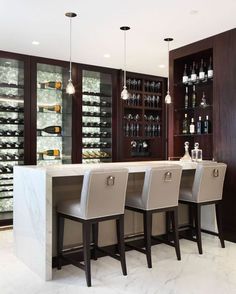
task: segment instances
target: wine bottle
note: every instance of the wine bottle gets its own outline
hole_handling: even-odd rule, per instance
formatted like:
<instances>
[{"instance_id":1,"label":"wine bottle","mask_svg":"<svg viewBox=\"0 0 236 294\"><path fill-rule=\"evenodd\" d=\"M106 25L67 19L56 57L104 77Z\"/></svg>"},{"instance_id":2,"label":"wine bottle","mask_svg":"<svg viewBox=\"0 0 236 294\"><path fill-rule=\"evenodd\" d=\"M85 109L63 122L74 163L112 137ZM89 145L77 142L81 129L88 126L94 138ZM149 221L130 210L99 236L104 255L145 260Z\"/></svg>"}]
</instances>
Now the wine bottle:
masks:
<instances>
[{"instance_id":1,"label":"wine bottle","mask_svg":"<svg viewBox=\"0 0 236 294\"><path fill-rule=\"evenodd\" d=\"M199 73L199 80L203 81L205 78L204 66L204 62L202 58L201 61Z\"/></svg>"},{"instance_id":2,"label":"wine bottle","mask_svg":"<svg viewBox=\"0 0 236 294\"><path fill-rule=\"evenodd\" d=\"M207 76L209 79L213 78L213 74L212 61L212 57L210 57L209 62L207 74Z\"/></svg>"},{"instance_id":3,"label":"wine bottle","mask_svg":"<svg viewBox=\"0 0 236 294\"><path fill-rule=\"evenodd\" d=\"M184 71L182 79L182 81L185 85L188 81L187 68L187 64L185 64Z\"/></svg>"},{"instance_id":4,"label":"wine bottle","mask_svg":"<svg viewBox=\"0 0 236 294\"><path fill-rule=\"evenodd\" d=\"M200 106L204 108L207 107L206 99L205 92L203 92L202 97L200 104Z\"/></svg>"},{"instance_id":5,"label":"wine bottle","mask_svg":"<svg viewBox=\"0 0 236 294\"><path fill-rule=\"evenodd\" d=\"M182 132L183 134L187 134L188 132L188 128L189 130L188 125L188 120L187 115L185 112L183 123L183 127Z\"/></svg>"},{"instance_id":6,"label":"wine bottle","mask_svg":"<svg viewBox=\"0 0 236 294\"><path fill-rule=\"evenodd\" d=\"M204 125L203 123L204 127L204 133L207 134L211 133L211 121L210 123L209 118L207 114L206 117L204 121Z\"/></svg>"},{"instance_id":7,"label":"wine bottle","mask_svg":"<svg viewBox=\"0 0 236 294\"><path fill-rule=\"evenodd\" d=\"M46 82L40 83L38 84L39 88L44 89L49 88L58 89L62 89L62 83L59 81L48 81L50 82Z\"/></svg>"},{"instance_id":8,"label":"wine bottle","mask_svg":"<svg viewBox=\"0 0 236 294\"><path fill-rule=\"evenodd\" d=\"M203 132L203 123L201 119L201 116L199 116L199 118L196 124L196 130L197 134L202 134Z\"/></svg>"},{"instance_id":9,"label":"wine bottle","mask_svg":"<svg viewBox=\"0 0 236 294\"><path fill-rule=\"evenodd\" d=\"M189 127L189 132L190 134L194 134L195 133L195 129L194 118L192 118L191 121L191 123Z\"/></svg>"},{"instance_id":10,"label":"wine bottle","mask_svg":"<svg viewBox=\"0 0 236 294\"><path fill-rule=\"evenodd\" d=\"M42 129L37 129L37 132L38 130L41 134L42 131L50 134L61 134L61 126L49 126L47 127L46 127Z\"/></svg>"},{"instance_id":11,"label":"wine bottle","mask_svg":"<svg viewBox=\"0 0 236 294\"><path fill-rule=\"evenodd\" d=\"M193 85L192 100L192 108L195 108L196 104L196 89L195 85Z\"/></svg>"},{"instance_id":12,"label":"wine bottle","mask_svg":"<svg viewBox=\"0 0 236 294\"><path fill-rule=\"evenodd\" d=\"M191 75L191 80L192 82L196 82L197 78L196 72L195 69L195 62L193 62L193 65Z\"/></svg>"},{"instance_id":13,"label":"wine bottle","mask_svg":"<svg viewBox=\"0 0 236 294\"><path fill-rule=\"evenodd\" d=\"M189 104L188 88L189 87L186 87L185 92L184 107L186 110L188 108Z\"/></svg>"},{"instance_id":14,"label":"wine bottle","mask_svg":"<svg viewBox=\"0 0 236 294\"><path fill-rule=\"evenodd\" d=\"M43 155L50 156L60 156L60 150L58 149L53 149L49 150L46 150L42 152Z\"/></svg>"},{"instance_id":15,"label":"wine bottle","mask_svg":"<svg viewBox=\"0 0 236 294\"><path fill-rule=\"evenodd\" d=\"M57 113L61 113L61 105L57 104L55 105L50 105L38 106L38 110L39 112L43 112L52 111Z\"/></svg>"}]
</instances>

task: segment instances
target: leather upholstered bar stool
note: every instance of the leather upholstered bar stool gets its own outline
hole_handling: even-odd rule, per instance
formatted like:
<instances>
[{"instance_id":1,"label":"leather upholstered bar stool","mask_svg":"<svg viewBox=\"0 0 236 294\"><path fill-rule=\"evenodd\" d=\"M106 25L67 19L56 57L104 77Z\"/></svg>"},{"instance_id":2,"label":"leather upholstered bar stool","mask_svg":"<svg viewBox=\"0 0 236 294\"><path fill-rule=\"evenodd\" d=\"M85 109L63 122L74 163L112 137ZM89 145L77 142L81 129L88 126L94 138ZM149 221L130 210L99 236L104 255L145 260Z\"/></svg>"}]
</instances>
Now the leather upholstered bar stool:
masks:
<instances>
[{"instance_id":1,"label":"leather upholstered bar stool","mask_svg":"<svg viewBox=\"0 0 236 294\"><path fill-rule=\"evenodd\" d=\"M201 228L201 206L206 205L215 204L216 217L218 229L218 233L202 230L208 233L219 236L222 248L225 247L222 228L222 217L221 213L222 199L223 187L226 169L226 164L222 163L209 163L199 163L197 166L194 178L192 189L188 187L181 187L180 192L179 203L187 204L192 212L191 214L193 219L190 220L191 231L195 231L196 239L192 237L188 238L193 241L196 241L198 246L199 254L203 253L202 249Z\"/></svg>"},{"instance_id":2,"label":"leather upholstered bar stool","mask_svg":"<svg viewBox=\"0 0 236 294\"><path fill-rule=\"evenodd\" d=\"M80 200L78 194L78 200L69 200L59 203L57 210L57 247L58 269L61 269L61 263L63 258L76 266L85 270L86 276L87 286L91 286L90 250L91 245L90 238L91 230L93 237L93 258L97 260L97 250L102 250L98 246L98 223L105 220L116 219L117 231L117 235L119 255L115 254L114 255L106 253L121 261L122 270L124 275L127 275L125 256L124 233L124 211L128 174L128 170L124 168L107 168L105 169L92 169L86 172L84 176ZM83 243L84 265L69 258L63 252L64 219L68 219L82 223L83 239Z\"/></svg>"},{"instance_id":3,"label":"leather upholstered bar stool","mask_svg":"<svg viewBox=\"0 0 236 294\"><path fill-rule=\"evenodd\" d=\"M178 204L179 190L182 171L182 166L175 164L170 164L166 166L151 167L146 170L142 192L141 194L133 193L127 193L126 200L126 209L132 210L143 214L144 237L145 249L139 248L132 245L131 247L145 254L146 254L148 267L152 268L151 251L152 225L152 214L159 212L169 212L171 216L174 233L174 242L177 258L179 261L181 258L178 233Z\"/></svg>"}]
</instances>

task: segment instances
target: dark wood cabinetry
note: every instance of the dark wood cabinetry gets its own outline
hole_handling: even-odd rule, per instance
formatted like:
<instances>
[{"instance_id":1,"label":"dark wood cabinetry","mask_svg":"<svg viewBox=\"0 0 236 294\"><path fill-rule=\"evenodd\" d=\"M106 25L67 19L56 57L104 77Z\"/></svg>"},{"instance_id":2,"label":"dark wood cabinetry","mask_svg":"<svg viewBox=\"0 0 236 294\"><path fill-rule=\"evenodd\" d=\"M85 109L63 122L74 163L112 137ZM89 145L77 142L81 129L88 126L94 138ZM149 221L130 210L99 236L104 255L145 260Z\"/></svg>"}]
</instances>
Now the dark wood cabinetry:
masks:
<instances>
[{"instance_id":1,"label":"dark wood cabinetry","mask_svg":"<svg viewBox=\"0 0 236 294\"><path fill-rule=\"evenodd\" d=\"M227 163L227 168L223 198L223 221L224 235L226 239L236 242L236 220L235 216L236 212L236 187L235 183L236 171L236 142L235 138L236 116L235 82L236 72L236 63L235 59L236 45L236 29L234 29L223 33L200 41L177 49L170 52L170 89L175 102L169 108L169 157L182 156L184 152L184 141L189 141L191 145L195 142L199 142L202 149L204 158L213 158L217 161ZM184 94L185 92L182 83L182 79L185 63L190 64L194 61L199 62L203 57L207 62L212 55L214 75L213 79L205 83L200 83L196 85L197 93L197 104L195 109L190 109L184 110ZM182 136L181 132L182 122L184 112L195 118L207 115L212 122L212 134ZM198 106L203 91L205 92L208 106L204 109Z\"/></svg>"},{"instance_id":2,"label":"dark wood cabinetry","mask_svg":"<svg viewBox=\"0 0 236 294\"><path fill-rule=\"evenodd\" d=\"M127 81L126 79L127 89L131 95L128 100L122 100L118 95L119 105L119 122L118 124L120 137L119 144L118 160L123 161L150 160L159 160L165 158L165 140L166 136L165 119L165 107L164 98L166 91L166 78L127 72ZM122 72L120 71L120 93L123 85Z\"/></svg>"},{"instance_id":3,"label":"dark wood cabinetry","mask_svg":"<svg viewBox=\"0 0 236 294\"><path fill-rule=\"evenodd\" d=\"M194 149L194 144L198 143L203 152L203 159L212 159L213 143L212 127L213 125L213 81L214 77L208 76L208 66L213 54L212 49L206 50L191 54L187 56L176 58L173 63L174 70L173 75L173 95L174 99L173 106L173 123L174 127L173 136L173 157L181 157L184 152L184 142L188 140L190 149ZM208 118L208 123L212 128L206 131L204 127L204 121ZM192 74L193 79L191 79L191 67L193 66L197 68L194 75ZM191 120L194 126L192 130L190 130ZM200 72L200 67L201 63L203 66ZM183 81L187 77L188 81ZM182 76L187 73L188 76ZM198 124L202 126L198 128ZM187 72L186 72L185 68L187 68Z\"/></svg>"}]
</instances>

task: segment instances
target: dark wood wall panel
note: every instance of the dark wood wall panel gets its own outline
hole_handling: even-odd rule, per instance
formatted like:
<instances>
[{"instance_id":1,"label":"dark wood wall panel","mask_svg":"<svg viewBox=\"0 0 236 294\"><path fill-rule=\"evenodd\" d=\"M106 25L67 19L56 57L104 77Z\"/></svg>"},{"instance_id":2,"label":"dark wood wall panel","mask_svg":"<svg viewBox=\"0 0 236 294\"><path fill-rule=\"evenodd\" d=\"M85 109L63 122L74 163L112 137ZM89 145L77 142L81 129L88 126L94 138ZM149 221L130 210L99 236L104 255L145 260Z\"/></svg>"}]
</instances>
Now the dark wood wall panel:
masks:
<instances>
[{"instance_id":1,"label":"dark wood wall panel","mask_svg":"<svg viewBox=\"0 0 236 294\"><path fill-rule=\"evenodd\" d=\"M188 59L188 55L198 54L198 52L210 49L213 53L213 65L214 69L213 88L213 158L218 161L224 162L228 165L226 174L223 197L223 224L225 239L236 242L236 57L236 29L231 30L214 36L188 45L177 49L170 52L170 87L171 93L174 93L174 79L176 71L176 60L183 58ZM171 105L169 111L169 156L179 155L183 148L176 143L178 139L174 139L173 135L176 130L176 123L173 118L174 116L173 105Z\"/></svg>"},{"instance_id":2,"label":"dark wood wall panel","mask_svg":"<svg viewBox=\"0 0 236 294\"><path fill-rule=\"evenodd\" d=\"M236 242L236 57L236 29L219 35L214 38L214 65L216 69L214 80L214 92L213 92L215 103L214 116L215 125L214 138L214 155L217 160L227 163L227 175L226 173L223 203L224 216L223 221L225 234L228 239Z\"/></svg>"}]
</instances>

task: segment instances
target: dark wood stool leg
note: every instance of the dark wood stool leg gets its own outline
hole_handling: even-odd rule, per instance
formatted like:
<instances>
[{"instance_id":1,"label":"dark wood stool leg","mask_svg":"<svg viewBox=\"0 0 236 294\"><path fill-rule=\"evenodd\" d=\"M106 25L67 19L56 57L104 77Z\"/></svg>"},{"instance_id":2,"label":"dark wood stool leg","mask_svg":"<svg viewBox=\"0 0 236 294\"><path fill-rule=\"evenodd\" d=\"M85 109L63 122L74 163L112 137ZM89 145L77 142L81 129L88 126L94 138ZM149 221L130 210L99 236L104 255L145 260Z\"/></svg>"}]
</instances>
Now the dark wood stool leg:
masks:
<instances>
[{"instance_id":1,"label":"dark wood stool leg","mask_svg":"<svg viewBox=\"0 0 236 294\"><path fill-rule=\"evenodd\" d=\"M151 251L151 242L152 224L152 213L148 211L145 211L143 214L144 233L144 238L146 250L146 254L147 260L148 268L152 268Z\"/></svg>"},{"instance_id":2,"label":"dark wood stool leg","mask_svg":"<svg viewBox=\"0 0 236 294\"><path fill-rule=\"evenodd\" d=\"M221 242L221 247L224 248L225 248L225 244L223 235L222 220L222 202L219 202L215 204L216 217L218 230L220 242Z\"/></svg>"},{"instance_id":3,"label":"dark wood stool leg","mask_svg":"<svg viewBox=\"0 0 236 294\"><path fill-rule=\"evenodd\" d=\"M172 240L171 239L170 237L171 233L170 235L171 229L171 221L170 212L168 211L166 211L166 232L168 241Z\"/></svg>"},{"instance_id":4,"label":"dark wood stool leg","mask_svg":"<svg viewBox=\"0 0 236 294\"><path fill-rule=\"evenodd\" d=\"M194 204L195 206L195 218L196 234L197 242L199 253L200 254L202 254L203 253L202 248L201 230L201 205L197 203L198 204Z\"/></svg>"},{"instance_id":5,"label":"dark wood stool leg","mask_svg":"<svg viewBox=\"0 0 236 294\"><path fill-rule=\"evenodd\" d=\"M119 251L121 264L123 275L127 276L127 269L126 265L125 250L124 233L124 215L121 215L116 221L117 233L118 251Z\"/></svg>"},{"instance_id":6,"label":"dark wood stool leg","mask_svg":"<svg viewBox=\"0 0 236 294\"><path fill-rule=\"evenodd\" d=\"M62 253L63 247L64 229L64 218L61 214L57 213L57 269L60 270L62 265Z\"/></svg>"},{"instance_id":7,"label":"dark wood stool leg","mask_svg":"<svg viewBox=\"0 0 236 294\"><path fill-rule=\"evenodd\" d=\"M93 223L92 226L92 236L94 245L93 250L93 259L96 260L97 260L97 255L98 239L98 232L99 224L97 223Z\"/></svg>"},{"instance_id":8,"label":"dark wood stool leg","mask_svg":"<svg viewBox=\"0 0 236 294\"><path fill-rule=\"evenodd\" d=\"M176 255L178 260L181 260L181 256L180 249L179 241L178 224L178 208L176 208L171 212L172 216L172 225L174 233L174 237L175 247Z\"/></svg>"},{"instance_id":9,"label":"dark wood stool leg","mask_svg":"<svg viewBox=\"0 0 236 294\"><path fill-rule=\"evenodd\" d=\"M92 286L91 285L91 272L90 255L90 232L91 224L88 222L84 222L83 225L83 248L84 258L85 272L87 284L88 287Z\"/></svg>"},{"instance_id":10,"label":"dark wood stool leg","mask_svg":"<svg viewBox=\"0 0 236 294\"><path fill-rule=\"evenodd\" d=\"M194 228L193 230L194 226L194 217L193 206L191 205L187 206L189 207L189 221L191 236L193 239L194 235Z\"/></svg>"}]
</instances>

